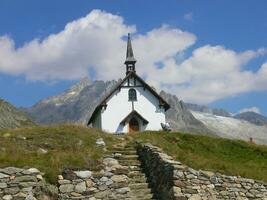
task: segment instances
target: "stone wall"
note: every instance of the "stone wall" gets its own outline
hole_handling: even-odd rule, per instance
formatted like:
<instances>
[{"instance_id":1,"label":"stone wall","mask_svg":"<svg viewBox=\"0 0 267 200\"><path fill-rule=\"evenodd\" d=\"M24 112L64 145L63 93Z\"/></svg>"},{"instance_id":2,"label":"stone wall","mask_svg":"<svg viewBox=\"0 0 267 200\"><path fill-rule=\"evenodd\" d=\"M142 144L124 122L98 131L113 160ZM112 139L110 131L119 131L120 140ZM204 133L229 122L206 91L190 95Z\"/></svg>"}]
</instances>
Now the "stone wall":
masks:
<instances>
[{"instance_id":1,"label":"stone wall","mask_svg":"<svg viewBox=\"0 0 267 200\"><path fill-rule=\"evenodd\" d=\"M45 191L50 186L46 185L41 174L39 170L35 168L25 169L18 168L14 167L8 167L6 168L0 169L0 199L7 200L34 200L43 198L48 197L45 193ZM57 193L57 189L55 189L55 193ZM51 199L54 197L50 198Z\"/></svg>"},{"instance_id":2,"label":"stone wall","mask_svg":"<svg viewBox=\"0 0 267 200\"><path fill-rule=\"evenodd\" d=\"M144 170L147 176L152 188L158 199L195 200L230 199L249 200L256 199L267 200L267 184L262 182L244 178L237 176L228 176L218 173L207 171L195 170L179 162L174 160L160 149L150 144L138 144L138 153Z\"/></svg>"},{"instance_id":3,"label":"stone wall","mask_svg":"<svg viewBox=\"0 0 267 200\"><path fill-rule=\"evenodd\" d=\"M67 170L63 172L63 174L58 176L59 190L59 199L62 200L70 199L74 199L101 200L109 199L110 200L125 199L129 199L130 189L128 186L129 179L127 175L128 173L128 169L120 165L116 159L111 157L103 159L104 169L99 172L93 172L86 170L80 171Z\"/></svg>"},{"instance_id":4,"label":"stone wall","mask_svg":"<svg viewBox=\"0 0 267 200\"><path fill-rule=\"evenodd\" d=\"M64 200L70 200L74 199L77 200L81 199L92 200L103 200L107 199L111 200L124 199L128 199L130 194L130 189L128 186L129 179L127 175L128 173L128 168L120 165L118 161L114 158L108 157L103 160L103 170L97 172L93 172L86 170L79 170L77 171L68 169L63 171L62 175L58 175L58 185L56 186L50 185L45 182L40 171L36 168L24 169L13 167L9 167L0 169L0 199L3 200L57 200L55 199Z\"/></svg>"}]
</instances>

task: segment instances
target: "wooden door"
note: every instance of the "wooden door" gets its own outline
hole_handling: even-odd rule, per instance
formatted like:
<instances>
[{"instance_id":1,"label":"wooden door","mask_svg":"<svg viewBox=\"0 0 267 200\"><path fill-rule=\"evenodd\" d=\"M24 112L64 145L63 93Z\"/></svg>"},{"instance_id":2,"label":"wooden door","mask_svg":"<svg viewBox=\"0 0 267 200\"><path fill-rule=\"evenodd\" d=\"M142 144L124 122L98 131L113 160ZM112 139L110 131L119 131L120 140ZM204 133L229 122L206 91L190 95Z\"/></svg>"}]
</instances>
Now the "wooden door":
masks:
<instances>
[{"instance_id":1,"label":"wooden door","mask_svg":"<svg viewBox=\"0 0 267 200\"><path fill-rule=\"evenodd\" d=\"M139 124L136 118L132 117L134 118L131 118L130 122L129 120L129 133L131 133L139 131Z\"/></svg>"}]
</instances>

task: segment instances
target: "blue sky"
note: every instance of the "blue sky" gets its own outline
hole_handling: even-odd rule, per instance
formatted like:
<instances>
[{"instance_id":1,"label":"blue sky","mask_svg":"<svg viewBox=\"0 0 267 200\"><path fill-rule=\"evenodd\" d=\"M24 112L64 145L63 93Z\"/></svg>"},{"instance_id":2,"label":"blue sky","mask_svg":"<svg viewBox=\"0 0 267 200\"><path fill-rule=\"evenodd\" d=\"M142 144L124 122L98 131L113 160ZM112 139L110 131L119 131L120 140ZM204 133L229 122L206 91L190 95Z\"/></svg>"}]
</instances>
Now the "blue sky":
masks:
<instances>
[{"instance_id":1,"label":"blue sky","mask_svg":"<svg viewBox=\"0 0 267 200\"><path fill-rule=\"evenodd\" d=\"M234 113L244 108L257 107L261 113L267 115L267 86L264 87L264 72L260 75L256 74L260 69L267 60L265 49L267 45L267 4L265 0L251 1L247 0L225 1L210 0L204 1L187 0L147 1L109 0L105 1L93 0L88 1L82 0L69 1L63 0L52 1L48 0L44 1L36 0L20 1L0 0L0 36L8 37L5 44L14 44L13 50L7 54L2 53L0 45L0 98L4 98L17 106L27 107L46 97L57 94L65 90L84 76L90 71L97 71L98 75L91 75L90 79L108 79L118 78L122 73L116 73L109 76L101 74L107 70L124 72L124 67L109 69L114 65L120 62L120 56L106 69L97 61L81 61L84 57L74 57L75 65L89 65L86 69L82 68L72 71L71 65L65 69L61 67L55 72L48 66L49 62L54 64L54 60L42 62L38 60L37 65L31 64L36 62L27 52L35 48L40 48L42 41L47 39L52 34L56 35L64 30L67 23L74 22L88 15L95 9L99 9L101 13L96 15L103 20L115 20L108 23L118 24L119 33L115 34L112 29L102 27L105 32L101 37L105 41L105 33L111 39L107 41L107 45L113 45L112 38L128 32L133 32L133 42L134 50L138 58L137 73L138 69L143 77L148 76L148 82L156 86L169 85L166 89L175 94L181 99L226 109ZM209 63L193 57L194 51L198 50L200 56L207 52L227 54L226 59L233 54L237 54L233 62L242 64L233 64L233 68L243 68L239 72L251 72L255 74L238 80L228 77L233 82L229 85L222 82L216 83L214 87L221 91L217 93L210 89L211 95L205 99L206 91L199 92L205 87L198 88L193 85L207 79L203 76L183 74L184 70L188 74L188 66L187 62L183 66L175 65L185 69L178 71L180 75L173 78L175 81L160 80L158 85L157 71L151 71L153 62L145 61L149 57L142 52L142 41L152 48L157 48L157 43L152 43L154 37L159 40L177 44L175 46L169 45L161 49L170 50L170 54L159 60L166 65L173 63L165 57L173 57L173 50L177 53L174 59L188 60L196 69L199 63ZM17 69L21 59L19 53L13 53L38 38L40 42L22 53L30 58L26 61L22 61L33 65L29 68ZM105 16L106 13L123 18L123 23ZM244 84L246 86L225 92L224 88ZM169 36L174 30L182 30L184 34ZM193 86L186 88L189 92L181 88L175 88L180 84ZM250 80L250 76L257 83L246 85ZM210 78L205 84L212 85L214 79ZM124 54L124 49L118 48L122 51L121 61L123 64ZM99 47L94 44L94 48L99 48L99 52L103 51L104 46ZM221 72L227 76L233 69ZM63 65L66 61L56 60L55 62ZM118 36L118 47L123 44ZM185 83L178 81L187 76ZM70 41L65 48L72 48ZM14 56L20 58L15 58L16 63L12 64ZM93 39L85 43L91 45ZM239 54L245 53L241 60ZM219 64L213 68L224 67ZM156 58L157 53L149 59ZM159 28L165 25L169 28ZM93 51L88 48L88 54ZM182 45L181 40L187 41ZM69 55L67 51L62 55ZM93 34L87 37L94 38ZM36 65L42 67L35 69ZM53 76L48 71L57 75ZM99 55L94 56L103 59ZM151 64L151 67L143 68ZM199 71L200 75L205 72ZM148 32L153 32L150 36ZM87 50L87 46L82 49ZM5 61L1 65L1 60ZM224 87L219 87L223 83ZM158 36L153 34L163 35Z\"/></svg>"}]
</instances>

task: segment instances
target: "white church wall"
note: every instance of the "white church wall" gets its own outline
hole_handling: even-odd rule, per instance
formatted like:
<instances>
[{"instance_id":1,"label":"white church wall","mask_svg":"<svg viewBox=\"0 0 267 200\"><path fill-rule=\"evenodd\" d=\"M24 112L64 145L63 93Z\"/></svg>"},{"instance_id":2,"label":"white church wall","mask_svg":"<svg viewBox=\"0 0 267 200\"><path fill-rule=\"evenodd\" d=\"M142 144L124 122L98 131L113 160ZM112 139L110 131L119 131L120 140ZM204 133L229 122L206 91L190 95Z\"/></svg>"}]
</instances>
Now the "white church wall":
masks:
<instances>
[{"instance_id":1,"label":"white church wall","mask_svg":"<svg viewBox=\"0 0 267 200\"><path fill-rule=\"evenodd\" d=\"M133 108L147 120L150 121L145 127L142 122L139 122L140 128L142 130L160 130L161 128L160 123L165 123L165 113L164 108L159 109L159 100L147 89L144 90L143 87L135 87L137 94L137 101L134 101L133 106L131 101L128 101L128 90L131 88L121 88L121 90L117 90L107 101L107 109L102 111L102 129L106 131L111 133L116 132L118 133L123 132L128 132L128 124L125 124L125 126L120 125L120 122L131 112ZM134 82L133 79L130 81L130 85L133 85ZM142 85L137 80L135 85ZM128 82L127 81L122 85L127 86Z\"/></svg>"}]
</instances>

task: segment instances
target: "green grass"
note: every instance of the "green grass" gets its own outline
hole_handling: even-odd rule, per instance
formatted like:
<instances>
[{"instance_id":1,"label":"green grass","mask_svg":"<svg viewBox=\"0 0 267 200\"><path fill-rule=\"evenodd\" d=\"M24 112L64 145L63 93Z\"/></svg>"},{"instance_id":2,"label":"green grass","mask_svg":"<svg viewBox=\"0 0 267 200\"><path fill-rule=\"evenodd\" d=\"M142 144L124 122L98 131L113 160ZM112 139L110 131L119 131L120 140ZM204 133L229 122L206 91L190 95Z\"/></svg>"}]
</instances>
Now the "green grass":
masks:
<instances>
[{"instance_id":1,"label":"green grass","mask_svg":"<svg viewBox=\"0 0 267 200\"><path fill-rule=\"evenodd\" d=\"M149 142L162 148L167 153L183 163L195 169L201 169L224 173L230 175L239 175L244 177L267 181L267 146L261 146L241 141L224 139L220 138L187 134L175 133L153 132L147 132L144 134L135 134L133 139L145 142Z\"/></svg>"},{"instance_id":2,"label":"green grass","mask_svg":"<svg viewBox=\"0 0 267 200\"><path fill-rule=\"evenodd\" d=\"M35 167L46 173L45 174L45 178L51 183L55 183L57 179L57 175L61 173L62 169L67 168L84 168L94 170L100 167L100 159L102 158L103 152L102 148L96 147L95 143L97 138L102 137L108 146L112 145L116 140L116 138L95 129L90 129L78 126L70 125L59 125L57 126L37 127L13 129L0 130L0 167L12 166L21 167ZM37 151L41 148L49 151L47 154L43 154ZM26 141L21 137L27 137Z\"/></svg>"},{"instance_id":3,"label":"green grass","mask_svg":"<svg viewBox=\"0 0 267 200\"><path fill-rule=\"evenodd\" d=\"M96 129L90 129L79 126L69 125L58 125L56 126L46 126L15 129L4 129L0 130L0 168L8 166L27 167L36 167L45 173L45 178L51 183L56 183L58 174L65 168L80 168L94 170L101 168L101 161L104 151L100 148L96 147L96 139L102 137L105 141L108 147L122 143L118 137L104 133ZM176 159L193 168L198 169L209 170L224 173L230 175L239 175L244 177L267 181L267 146L263 146L255 145L240 141L204 136L176 133L156 132L147 132L130 135L125 138L135 141L149 142L160 147L167 153ZM40 148L48 150L47 154L37 153ZM21 137L27 137L26 141Z\"/></svg>"}]
</instances>

